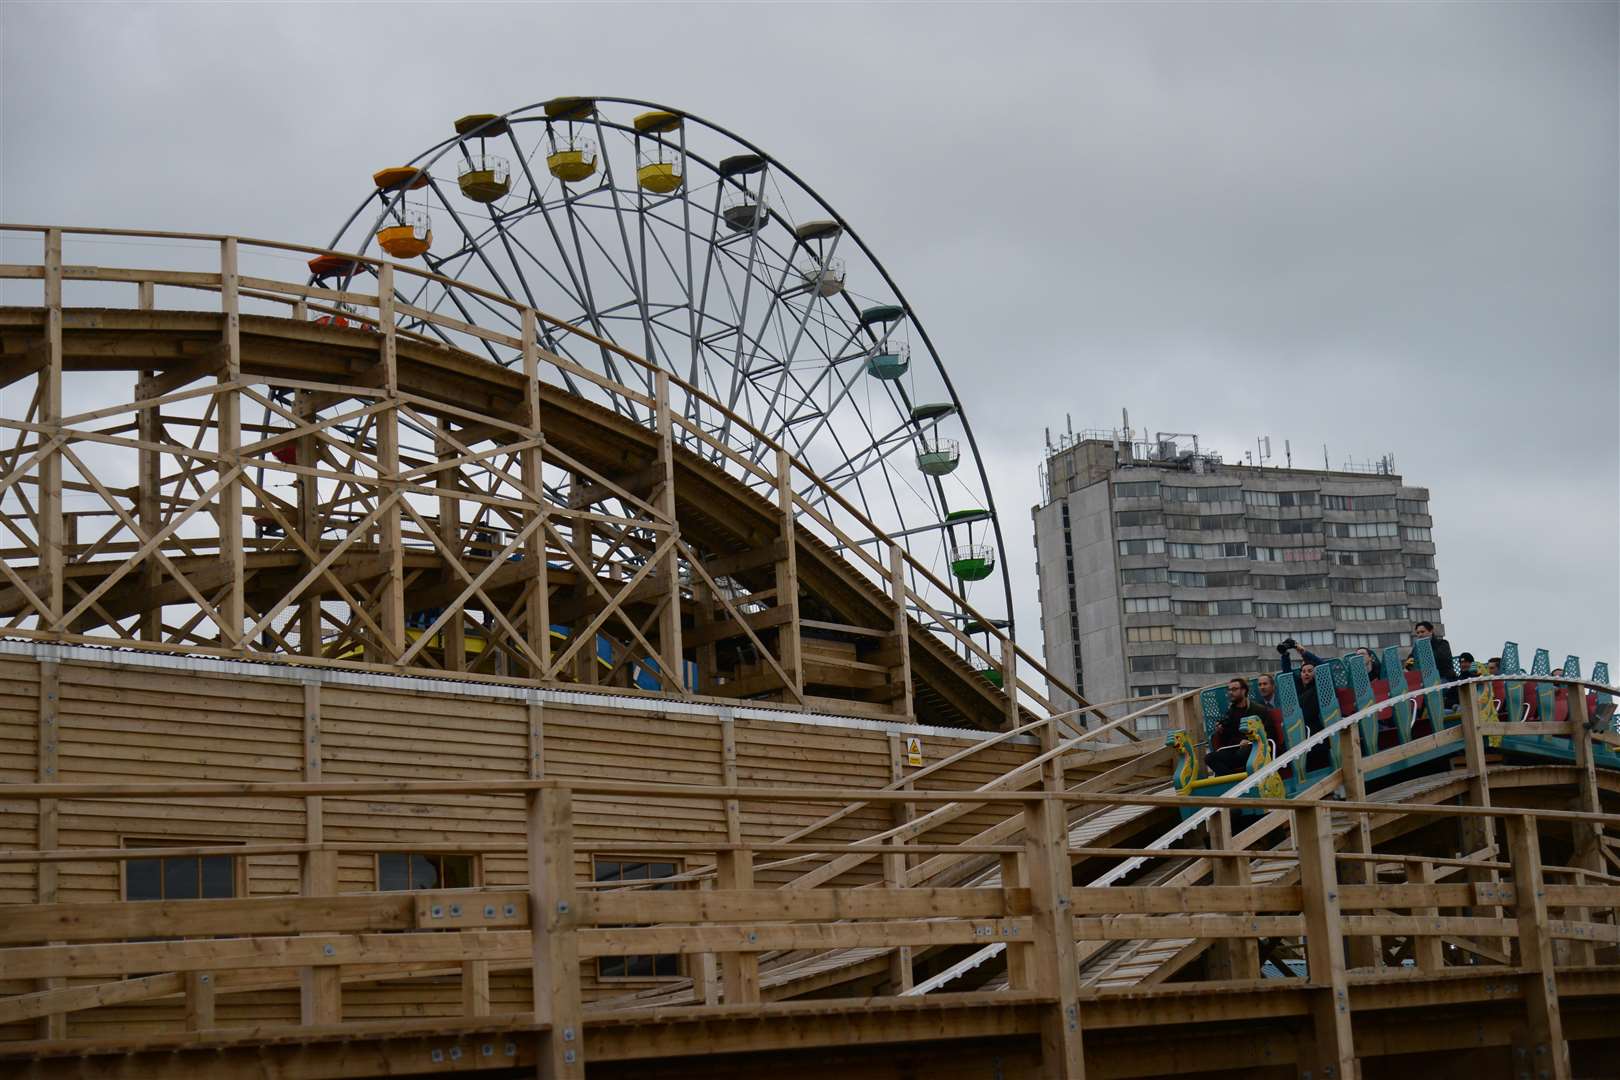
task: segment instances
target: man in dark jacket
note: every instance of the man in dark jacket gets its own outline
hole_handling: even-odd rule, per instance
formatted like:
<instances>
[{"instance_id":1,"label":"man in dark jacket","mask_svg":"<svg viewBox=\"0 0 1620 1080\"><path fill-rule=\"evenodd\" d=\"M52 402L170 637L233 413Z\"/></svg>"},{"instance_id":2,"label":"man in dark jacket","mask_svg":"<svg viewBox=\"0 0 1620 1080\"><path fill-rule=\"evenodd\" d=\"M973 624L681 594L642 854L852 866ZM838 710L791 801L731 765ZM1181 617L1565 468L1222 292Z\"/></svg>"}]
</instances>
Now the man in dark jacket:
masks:
<instances>
[{"instance_id":1,"label":"man in dark jacket","mask_svg":"<svg viewBox=\"0 0 1620 1080\"><path fill-rule=\"evenodd\" d=\"M1300 683L1297 695L1303 719L1308 732L1313 735L1322 730L1323 725L1317 687L1315 681L1317 666L1323 662L1308 653L1300 668ZM1325 742L1312 748L1307 755L1306 766L1310 771L1331 766L1331 750Z\"/></svg>"},{"instance_id":2,"label":"man in dark jacket","mask_svg":"<svg viewBox=\"0 0 1620 1080\"><path fill-rule=\"evenodd\" d=\"M1250 745L1242 735L1241 721L1251 716L1259 717L1263 722L1268 736L1274 745L1275 752L1280 754L1285 746L1280 715L1277 711L1251 701L1247 682L1240 678L1233 678L1228 682L1229 706L1227 713L1217 724L1212 736L1206 763L1212 775L1226 775L1245 771Z\"/></svg>"},{"instance_id":3,"label":"man in dark jacket","mask_svg":"<svg viewBox=\"0 0 1620 1080\"><path fill-rule=\"evenodd\" d=\"M1426 620L1415 623L1413 633L1414 642L1418 639L1426 639L1430 641L1440 682L1449 682L1456 679L1453 655L1447 640L1436 635L1432 622ZM1455 708L1460 703L1456 689L1444 691L1444 701L1447 708ZM1415 660L1415 644L1411 655Z\"/></svg>"}]
</instances>

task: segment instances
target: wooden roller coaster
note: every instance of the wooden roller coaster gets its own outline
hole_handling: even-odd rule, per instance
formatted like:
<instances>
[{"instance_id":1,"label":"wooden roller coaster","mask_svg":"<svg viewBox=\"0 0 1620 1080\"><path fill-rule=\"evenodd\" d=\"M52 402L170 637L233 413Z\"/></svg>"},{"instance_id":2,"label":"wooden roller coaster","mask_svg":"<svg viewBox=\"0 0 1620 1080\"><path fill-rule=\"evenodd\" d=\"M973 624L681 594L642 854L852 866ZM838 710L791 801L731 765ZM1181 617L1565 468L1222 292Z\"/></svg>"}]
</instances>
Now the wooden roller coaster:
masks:
<instances>
[{"instance_id":1,"label":"wooden roller coaster","mask_svg":"<svg viewBox=\"0 0 1620 1080\"><path fill-rule=\"evenodd\" d=\"M403 266L230 237L11 228L41 242L40 261L0 265L0 278L41 286L39 302L0 308L1 516L0 752L0 1068L16 1076L702 1075L865 1076L1616 1076L1613 1013L1620 1000L1620 774L1601 681L1536 673L1550 704L1535 720L1495 711L1490 678L1441 678L1344 710L1209 798L1175 781L1177 748L1143 740L1107 705L1062 709L1020 676L1040 664L789 455L737 417L726 435L687 419L696 389L660 371L645 394L540 348L545 314L469 288L467 302L501 308L512 335L412 307ZM63 235L175 245L209 261L203 268L120 269L64 262ZM245 252L353 262L376 291L295 284L241 271ZM1140 709L1169 712L1184 745L1205 739L1198 691ZM1422 699L1437 722L1381 744L1377 717Z\"/></svg>"}]
</instances>

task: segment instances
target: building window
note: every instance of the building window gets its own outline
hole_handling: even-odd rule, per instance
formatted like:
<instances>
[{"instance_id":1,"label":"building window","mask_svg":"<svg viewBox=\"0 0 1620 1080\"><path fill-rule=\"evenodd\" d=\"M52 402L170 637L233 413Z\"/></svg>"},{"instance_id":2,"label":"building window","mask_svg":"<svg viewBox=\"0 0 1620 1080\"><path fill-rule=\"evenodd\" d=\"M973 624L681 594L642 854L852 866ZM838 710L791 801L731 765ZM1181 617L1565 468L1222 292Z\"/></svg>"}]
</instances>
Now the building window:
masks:
<instances>
[{"instance_id":1,"label":"building window","mask_svg":"<svg viewBox=\"0 0 1620 1080\"><path fill-rule=\"evenodd\" d=\"M1178 501L1204 503L1231 502L1240 502L1243 497L1241 486L1201 487L1173 487L1167 486L1162 488L1161 494L1166 501Z\"/></svg>"},{"instance_id":2,"label":"building window","mask_svg":"<svg viewBox=\"0 0 1620 1080\"><path fill-rule=\"evenodd\" d=\"M1438 628L1442 623L1440 609L1419 608L1413 607L1408 610L1408 617L1414 624L1421 621L1427 621L1432 623Z\"/></svg>"},{"instance_id":3,"label":"building window","mask_svg":"<svg viewBox=\"0 0 1620 1080\"><path fill-rule=\"evenodd\" d=\"M123 899L128 900L228 899L237 896L238 860L235 856L216 855L212 856L169 856L127 859L123 865ZM140 840L125 839L124 846L128 848L168 848L186 846L223 846L216 840L144 839Z\"/></svg>"},{"instance_id":4,"label":"building window","mask_svg":"<svg viewBox=\"0 0 1620 1080\"><path fill-rule=\"evenodd\" d=\"M1290 548L1249 547L1249 557L1257 561L1286 562L1309 562L1322 561L1323 549L1314 547Z\"/></svg>"},{"instance_id":5,"label":"building window","mask_svg":"<svg viewBox=\"0 0 1620 1080\"><path fill-rule=\"evenodd\" d=\"M1432 570L1436 569L1434 556L1426 554L1404 554L1403 560L1405 567L1409 569L1423 569Z\"/></svg>"},{"instance_id":6,"label":"building window","mask_svg":"<svg viewBox=\"0 0 1620 1080\"><path fill-rule=\"evenodd\" d=\"M1399 577L1383 577L1379 578L1334 578L1331 582L1332 590L1337 593L1368 593L1401 592L1406 591L1404 579Z\"/></svg>"},{"instance_id":7,"label":"building window","mask_svg":"<svg viewBox=\"0 0 1620 1080\"><path fill-rule=\"evenodd\" d=\"M1146 697L1171 696L1178 692L1176 686L1172 684L1160 684L1156 685L1132 686L1132 697Z\"/></svg>"},{"instance_id":8,"label":"building window","mask_svg":"<svg viewBox=\"0 0 1620 1080\"><path fill-rule=\"evenodd\" d=\"M1165 541L1161 538L1147 539L1119 540L1118 545L1120 555L1140 555L1163 554L1165 550Z\"/></svg>"},{"instance_id":9,"label":"building window","mask_svg":"<svg viewBox=\"0 0 1620 1080\"><path fill-rule=\"evenodd\" d=\"M1240 558L1247 556L1249 546L1245 543L1221 543L1199 544L1171 543L1168 549L1172 558L1191 559Z\"/></svg>"},{"instance_id":10,"label":"building window","mask_svg":"<svg viewBox=\"0 0 1620 1080\"><path fill-rule=\"evenodd\" d=\"M1400 514L1413 515L1429 515L1427 500L1418 499L1397 498L1397 509Z\"/></svg>"},{"instance_id":11,"label":"building window","mask_svg":"<svg viewBox=\"0 0 1620 1080\"><path fill-rule=\"evenodd\" d=\"M602 979L631 979L674 978L680 976L680 957L675 954L606 956L598 958L598 977ZM593 878L594 882L630 885L673 877L682 871L677 863L668 861L606 859L593 859ZM673 881L647 886L650 891L669 891L677 886Z\"/></svg>"},{"instance_id":12,"label":"building window","mask_svg":"<svg viewBox=\"0 0 1620 1080\"><path fill-rule=\"evenodd\" d=\"M1216 616L1249 614L1251 610L1251 601L1244 599L1226 599L1205 601L1173 600L1172 609L1176 615L1197 616Z\"/></svg>"},{"instance_id":13,"label":"building window","mask_svg":"<svg viewBox=\"0 0 1620 1080\"><path fill-rule=\"evenodd\" d=\"M1173 671L1176 666L1174 654L1156 654L1152 655L1130 657L1129 663L1131 672Z\"/></svg>"},{"instance_id":14,"label":"building window","mask_svg":"<svg viewBox=\"0 0 1620 1080\"><path fill-rule=\"evenodd\" d=\"M1405 632L1386 632L1382 633L1344 633L1338 635L1339 644L1346 649L1365 648L1374 649L1395 646L1407 647L1411 644L1410 634Z\"/></svg>"},{"instance_id":15,"label":"building window","mask_svg":"<svg viewBox=\"0 0 1620 1080\"><path fill-rule=\"evenodd\" d=\"M1124 601L1124 613L1131 614L1166 612L1170 610L1170 599L1166 595L1157 597L1127 597Z\"/></svg>"},{"instance_id":16,"label":"building window","mask_svg":"<svg viewBox=\"0 0 1620 1080\"><path fill-rule=\"evenodd\" d=\"M397 891L435 889L472 888L476 883L474 856L469 855L410 852L381 852L376 857L376 877L378 891Z\"/></svg>"},{"instance_id":17,"label":"building window","mask_svg":"<svg viewBox=\"0 0 1620 1080\"><path fill-rule=\"evenodd\" d=\"M1164 516L1159 510L1137 510L1133 511L1121 511L1116 513L1116 525L1121 528L1134 527L1155 527L1164 524Z\"/></svg>"},{"instance_id":18,"label":"building window","mask_svg":"<svg viewBox=\"0 0 1620 1080\"><path fill-rule=\"evenodd\" d=\"M1234 588L1247 586L1249 582L1249 576L1246 571L1219 571L1211 572L1189 571L1170 571L1168 575L1169 583L1174 586L1212 588Z\"/></svg>"},{"instance_id":19,"label":"building window","mask_svg":"<svg viewBox=\"0 0 1620 1080\"><path fill-rule=\"evenodd\" d=\"M1172 640L1172 628L1168 626L1151 626L1147 627L1130 627L1126 629L1126 642L1131 643L1167 642Z\"/></svg>"},{"instance_id":20,"label":"building window","mask_svg":"<svg viewBox=\"0 0 1620 1080\"><path fill-rule=\"evenodd\" d=\"M1303 591L1327 589L1327 578L1319 574L1295 576L1264 574L1256 574L1252 576L1253 588L1258 589L1285 591Z\"/></svg>"},{"instance_id":21,"label":"building window","mask_svg":"<svg viewBox=\"0 0 1620 1080\"><path fill-rule=\"evenodd\" d=\"M1182 514L1178 515L1165 515L1164 522L1167 528L1182 531L1207 531L1238 530L1244 528L1244 518L1240 515L1212 515L1206 516Z\"/></svg>"},{"instance_id":22,"label":"building window","mask_svg":"<svg viewBox=\"0 0 1620 1080\"><path fill-rule=\"evenodd\" d=\"M1299 631L1257 631L1257 644L1274 647L1286 640L1292 639L1302 646L1333 646L1335 642L1335 634L1332 630L1319 629Z\"/></svg>"},{"instance_id":23,"label":"building window","mask_svg":"<svg viewBox=\"0 0 1620 1080\"><path fill-rule=\"evenodd\" d=\"M1328 554L1330 561L1337 565L1395 565L1401 563L1401 553L1397 548L1359 551L1342 551L1330 550Z\"/></svg>"},{"instance_id":24,"label":"building window","mask_svg":"<svg viewBox=\"0 0 1620 1080\"><path fill-rule=\"evenodd\" d=\"M1253 605L1255 615L1259 618L1282 619L1292 619L1322 617L1332 616L1332 606L1326 602L1301 602L1297 603L1257 603Z\"/></svg>"},{"instance_id":25,"label":"building window","mask_svg":"<svg viewBox=\"0 0 1620 1080\"><path fill-rule=\"evenodd\" d=\"M1430 527L1402 526L1400 530L1400 537L1404 540L1420 542L1432 542L1432 531Z\"/></svg>"},{"instance_id":26,"label":"building window","mask_svg":"<svg viewBox=\"0 0 1620 1080\"><path fill-rule=\"evenodd\" d=\"M1167 581L1167 570L1162 567L1125 569L1121 571L1121 580L1123 585L1162 584Z\"/></svg>"},{"instance_id":27,"label":"building window","mask_svg":"<svg viewBox=\"0 0 1620 1080\"><path fill-rule=\"evenodd\" d=\"M1225 629L1176 629L1175 638L1178 644L1199 645L1224 645L1239 644L1253 641L1255 632L1252 628L1229 628Z\"/></svg>"},{"instance_id":28,"label":"building window","mask_svg":"<svg viewBox=\"0 0 1620 1080\"><path fill-rule=\"evenodd\" d=\"M1438 582L1411 580L1405 583L1405 590L1408 594L1415 595L1438 596Z\"/></svg>"},{"instance_id":29,"label":"building window","mask_svg":"<svg viewBox=\"0 0 1620 1080\"><path fill-rule=\"evenodd\" d=\"M1180 658L1180 668L1182 672L1192 674L1217 674L1246 673L1254 670L1259 666L1253 657L1218 657L1216 658Z\"/></svg>"},{"instance_id":30,"label":"building window","mask_svg":"<svg viewBox=\"0 0 1620 1080\"><path fill-rule=\"evenodd\" d=\"M1158 498L1160 493L1160 485L1158 481L1140 481L1136 482L1118 482L1114 484L1114 491L1116 499L1123 498Z\"/></svg>"},{"instance_id":31,"label":"building window","mask_svg":"<svg viewBox=\"0 0 1620 1080\"><path fill-rule=\"evenodd\" d=\"M1338 538L1392 538L1398 535L1398 526L1393 522L1330 522L1325 525L1327 536Z\"/></svg>"},{"instance_id":32,"label":"building window","mask_svg":"<svg viewBox=\"0 0 1620 1080\"><path fill-rule=\"evenodd\" d=\"M1337 495L1322 495L1321 504L1325 510L1346 511L1388 511L1396 508L1395 495L1361 495L1357 496Z\"/></svg>"},{"instance_id":33,"label":"building window","mask_svg":"<svg viewBox=\"0 0 1620 1080\"><path fill-rule=\"evenodd\" d=\"M1334 607L1333 612L1336 621L1361 621L1404 620L1407 616L1407 609L1405 605L1379 605L1377 606L1352 606Z\"/></svg>"}]
</instances>

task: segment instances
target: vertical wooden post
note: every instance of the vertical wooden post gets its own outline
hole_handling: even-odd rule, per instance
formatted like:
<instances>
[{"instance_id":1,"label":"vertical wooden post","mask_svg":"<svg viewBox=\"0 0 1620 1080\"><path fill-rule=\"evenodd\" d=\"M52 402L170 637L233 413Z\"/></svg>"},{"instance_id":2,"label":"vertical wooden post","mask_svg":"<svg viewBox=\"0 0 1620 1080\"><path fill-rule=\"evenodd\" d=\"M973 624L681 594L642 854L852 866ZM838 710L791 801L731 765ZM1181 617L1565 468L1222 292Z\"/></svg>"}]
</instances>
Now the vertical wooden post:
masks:
<instances>
[{"instance_id":1,"label":"vertical wooden post","mask_svg":"<svg viewBox=\"0 0 1620 1080\"><path fill-rule=\"evenodd\" d=\"M738 847L743 843L739 801L728 797L724 802L727 850L717 853L716 885L721 890L751 889L755 886L752 853ZM727 952L719 956L722 988L725 1004L753 1003L759 1000L758 954L750 952ZM734 722L728 716L721 720L722 746L722 784L728 788L738 786L738 764Z\"/></svg>"},{"instance_id":2,"label":"vertical wooden post","mask_svg":"<svg viewBox=\"0 0 1620 1080\"><path fill-rule=\"evenodd\" d=\"M779 662L791 681L790 691L802 702L804 695L804 677L801 639L799 590L792 480L791 458L785 449L778 448L776 460L777 507L779 516L779 536L783 552L775 567L776 605L789 608L789 620L777 628Z\"/></svg>"},{"instance_id":3,"label":"vertical wooden post","mask_svg":"<svg viewBox=\"0 0 1620 1080\"><path fill-rule=\"evenodd\" d=\"M1366 790L1359 728L1351 725L1340 733L1340 757L1345 799L1354 802L1366 801ZM1356 936L1348 939L1348 952L1351 968L1374 968L1382 966L1382 946L1379 938L1372 936ZM1351 852L1369 855L1372 851L1372 835L1369 814L1355 814L1346 847ZM1357 860L1346 862L1339 870L1345 884L1370 884L1376 881L1376 865L1368 861Z\"/></svg>"},{"instance_id":4,"label":"vertical wooden post","mask_svg":"<svg viewBox=\"0 0 1620 1080\"><path fill-rule=\"evenodd\" d=\"M540 661L540 670L530 674L534 678L549 681L551 668L550 597L544 521L548 514L543 475L543 435L540 405L540 383L538 371L537 314L532 308L523 310L522 343L526 399L527 437L537 443L521 454L521 470L524 482L537 500L533 514L543 522L535 528L526 544L525 557L529 571L526 631L529 647Z\"/></svg>"},{"instance_id":5,"label":"vertical wooden post","mask_svg":"<svg viewBox=\"0 0 1620 1080\"><path fill-rule=\"evenodd\" d=\"M241 358L238 247L235 237L221 240L221 285L224 362L217 378L221 386L216 411L216 423L220 471L239 470L241 466L241 394L237 384L241 377ZM225 645L238 648L252 645L241 640L244 628L246 572L242 530L242 487L239 478L233 478L218 494L218 520L219 556L230 569L230 580L221 609L224 626Z\"/></svg>"},{"instance_id":6,"label":"vertical wooden post","mask_svg":"<svg viewBox=\"0 0 1620 1080\"><path fill-rule=\"evenodd\" d=\"M40 375L40 401L38 419L41 426L40 440L42 444L61 436L63 411L62 232L53 228L46 231L44 259L44 300L46 308L46 364ZM54 448L44 454L39 464L38 529L40 573L44 580L43 598L50 612L49 626L43 629L65 632L71 629L61 624L64 614L64 537L62 491L62 455Z\"/></svg>"},{"instance_id":7,"label":"vertical wooden post","mask_svg":"<svg viewBox=\"0 0 1620 1080\"><path fill-rule=\"evenodd\" d=\"M185 1028L189 1031L205 1030L215 1027L215 994L213 973L202 971L190 971L185 974Z\"/></svg>"},{"instance_id":8,"label":"vertical wooden post","mask_svg":"<svg viewBox=\"0 0 1620 1080\"><path fill-rule=\"evenodd\" d=\"M294 523L305 544L313 552L319 552L322 518L319 503L319 484L315 474L303 472L296 474L294 482L297 494L297 517ZM320 657L324 654L321 619L321 597L322 583L314 581L298 602L299 650L305 656ZM304 468L312 470L318 467L320 455L320 442L315 436L306 434L298 438L295 444L295 461ZM300 389L294 394L293 413L301 425L313 422L316 411L315 391ZM301 572L312 569L316 560L305 557Z\"/></svg>"},{"instance_id":9,"label":"vertical wooden post","mask_svg":"<svg viewBox=\"0 0 1620 1080\"><path fill-rule=\"evenodd\" d=\"M1587 704L1584 688L1572 685L1569 689L1569 720L1576 767L1580 770L1578 795L1575 804L1578 810L1589 813L1602 813L1602 808L1596 771L1592 733L1588 728ZM1601 823L1578 821L1572 824L1572 846L1571 865L1600 873L1606 871L1602 854L1603 830ZM1595 947L1588 941L1559 942L1568 956L1568 962L1581 965L1592 965L1596 959ZM1589 908L1574 908L1565 910L1564 917L1573 921L1586 922L1589 916Z\"/></svg>"},{"instance_id":10,"label":"vertical wooden post","mask_svg":"<svg viewBox=\"0 0 1620 1080\"><path fill-rule=\"evenodd\" d=\"M897 994L910 989L914 984L912 962L913 952L911 946L897 946L889 954L889 992ZM903 851L883 856L884 887L888 889L904 889L907 884L908 857ZM891 782L899 783L905 776L902 736L892 733L888 736ZM898 826L910 820L909 803L891 803L891 824ZM899 836L890 840L891 846L901 843Z\"/></svg>"},{"instance_id":11,"label":"vertical wooden post","mask_svg":"<svg viewBox=\"0 0 1620 1080\"><path fill-rule=\"evenodd\" d=\"M909 621L908 617L904 554L899 545L891 542L889 553L889 573L891 597L895 606L894 634L898 653L897 684L894 688L900 696L899 712L907 722L915 721L914 690L909 641Z\"/></svg>"},{"instance_id":12,"label":"vertical wooden post","mask_svg":"<svg viewBox=\"0 0 1620 1080\"><path fill-rule=\"evenodd\" d=\"M1031 972L1033 965L1034 944L1030 941L1010 942L1006 945L1008 988L1012 990L1027 990L1031 988ZM1029 887L1022 857L1015 853L1005 853L999 856L1001 882L1004 893L1008 890ZM1007 902L1003 910L1011 910L1012 905Z\"/></svg>"},{"instance_id":13,"label":"vertical wooden post","mask_svg":"<svg viewBox=\"0 0 1620 1080\"><path fill-rule=\"evenodd\" d=\"M1217 940L1210 954L1210 978L1251 980L1260 978L1258 938L1228 938ZM1211 859L1213 881L1218 886L1250 886L1252 882L1251 868L1247 858L1223 858ZM1233 847L1229 809L1219 809L1208 822L1210 850L1227 850Z\"/></svg>"},{"instance_id":14,"label":"vertical wooden post","mask_svg":"<svg viewBox=\"0 0 1620 1080\"><path fill-rule=\"evenodd\" d=\"M536 1022L550 1027L541 1042L537 1074L540 1080L583 1080L585 1073L584 1037L580 996L577 928L579 924L575 880L571 798L568 788L549 787L533 790L527 795L528 863L533 950L533 1003Z\"/></svg>"},{"instance_id":15,"label":"vertical wooden post","mask_svg":"<svg viewBox=\"0 0 1620 1080\"><path fill-rule=\"evenodd\" d=\"M461 527L459 490L460 466L454 465L439 471L435 482L439 491L437 525L440 538L454 560L462 560L466 549ZM446 622L441 632L445 669L460 672L466 668L466 621L464 608ZM446 418L437 422L442 436L436 439L436 454L440 463L455 460L461 452L444 436L450 434L450 420ZM450 566L446 565L440 572L441 581L448 584L462 580Z\"/></svg>"},{"instance_id":16,"label":"vertical wooden post","mask_svg":"<svg viewBox=\"0 0 1620 1080\"><path fill-rule=\"evenodd\" d=\"M1062 802L1049 798L1024 803L1025 861L1030 890L1034 932L1033 989L1050 1000L1041 1015L1041 1076L1046 1080L1076 1080L1085 1076L1080 1012L1078 961L1072 917L1072 879L1067 846L1066 813Z\"/></svg>"},{"instance_id":17,"label":"vertical wooden post","mask_svg":"<svg viewBox=\"0 0 1620 1080\"><path fill-rule=\"evenodd\" d=\"M1484 757L1484 748L1477 728L1481 719L1476 696L1465 687L1460 695L1462 738L1468 774L1467 802L1475 806L1488 807L1492 805L1487 763ZM1461 845L1464 854L1485 850L1495 853L1497 846L1495 818L1490 816L1466 816L1460 821ZM1499 872L1493 868L1471 868L1466 872L1470 883L1494 884L1499 881ZM1490 905L1470 909L1470 913L1490 917L1501 917L1501 907ZM1497 938L1497 947L1505 954L1509 949L1509 940Z\"/></svg>"},{"instance_id":18,"label":"vertical wooden post","mask_svg":"<svg viewBox=\"0 0 1620 1080\"><path fill-rule=\"evenodd\" d=\"M1442 941L1438 935L1425 935L1412 938L1413 961L1421 971L1439 971L1444 965ZM1430 885L1435 884L1438 878L1436 867L1432 862L1424 861L1416 864L1406 863L1407 881ZM1439 907L1431 905L1412 909L1412 915L1420 917L1438 917Z\"/></svg>"},{"instance_id":19,"label":"vertical wooden post","mask_svg":"<svg viewBox=\"0 0 1620 1080\"><path fill-rule=\"evenodd\" d=\"M659 572L663 578L666 596L659 618L659 649L660 657L677 693L683 694L687 692L682 635L682 604L678 549L672 545ZM670 384L668 372L660 367L656 377L656 418L661 475L656 492L656 504L671 531L659 537L660 542L679 535L674 474L673 420L670 404Z\"/></svg>"},{"instance_id":20,"label":"vertical wooden post","mask_svg":"<svg viewBox=\"0 0 1620 1080\"><path fill-rule=\"evenodd\" d=\"M1528 1048L1534 1075L1552 1080L1569 1080L1571 1073L1569 1050L1563 1036L1552 939L1550 931L1536 819L1522 814L1506 818L1509 851L1515 887L1515 903L1521 964L1528 972L1523 978L1530 1044Z\"/></svg>"},{"instance_id":21,"label":"vertical wooden post","mask_svg":"<svg viewBox=\"0 0 1620 1080\"><path fill-rule=\"evenodd\" d=\"M330 1025L342 1022L341 967L328 965L300 968L300 1019L304 1025ZM302 777L306 782L318 783L322 781L321 704L322 687L315 673L309 672L303 685L303 740ZM312 849L301 856L301 895L308 897L329 896L337 894L336 853ZM305 844L318 845L324 844L324 811L323 796L305 796Z\"/></svg>"},{"instance_id":22,"label":"vertical wooden post","mask_svg":"<svg viewBox=\"0 0 1620 1080\"><path fill-rule=\"evenodd\" d=\"M162 433L161 407L154 406L140 409L137 415L137 435L142 444L138 454L138 478L136 504L136 516L142 530L148 538L161 529L161 452L158 448ZM146 605L141 612L137 633L140 640L154 642L162 641L162 608L157 605ZM148 558L141 571L148 594L155 593L161 583L163 570L156 558ZM149 312L154 306L154 289L152 281L138 282L138 309ZM136 385L136 399L145 399L150 393L157 371L149 369L142 371Z\"/></svg>"},{"instance_id":23,"label":"vertical wooden post","mask_svg":"<svg viewBox=\"0 0 1620 1080\"><path fill-rule=\"evenodd\" d=\"M60 665L54 660L43 660L39 666L39 687L36 762L36 780L44 785L60 781ZM37 805L37 850L48 851L59 847L59 808L57 799L40 799ZM58 863L40 862L36 870L36 897L39 904L53 904L59 901L59 882ZM42 1017L38 1025L38 1036L47 1039L67 1038L67 1013L53 1013ZM59 978L41 980L41 990L65 989L67 980Z\"/></svg>"},{"instance_id":24,"label":"vertical wooden post","mask_svg":"<svg viewBox=\"0 0 1620 1080\"><path fill-rule=\"evenodd\" d=\"M571 556L575 578L572 597L577 615L573 632L578 634L589 621L588 612L595 596L588 577L595 573L593 548L595 535L595 524L589 516L582 513L572 518L569 539L573 552ZM600 681L600 673L595 642L586 642L574 653L572 681L587 685L597 685ZM578 502L572 495L590 486L590 478L575 472L570 479L571 504ZM581 511L589 508L584 506L578 506Z\"/></svg>"},{"instance_id":25,"label":"vertical wooden post","mask_svg":"<svg viewBox=\"0 0 1620 1080\"><path fill-rule=\"evenodd\" d=\"M1294 811L1294 838L1298 852L1306 934L1305 946L1312 997L1315 1060L1321 1080L1354 1080L1360 1073L1354 1049L1335 852L1329 811L1306 805Z\"/></svg>"},{"instance_id":26,"label":"vertical wooden post","mask_svg":"<svg viewBox=\"0 0 1620 1080\"><path fill-rule=\"evenodd\" d=\"M1010 637L1002 638L1002 649L1001 658L1003 687L1007 695L1006 706L1006 725L1008 729L1019 727L1021 718L1019 710L1018 687L1017 652L1016 645Z\"/></svg>"},{"instance_id":27,"label":"vertical wooden post","mask_svg":"<svg viewBox=\"0 0 1620 1080\"><path fill-rule=\"evenodd\" d=\"M378 321L382 391L389 405L375 414L379 476L378 502L398 494L400 485L399 428L399 391L394 303L394 269L385 261L378 266ZM386 654L375 659L393 662L405 649L405 633L402 510L396 503L383 513L379 521L379 555L384 573L375 593L380 610L379 625L386 640Z\"/></svg>"}]
</instances>

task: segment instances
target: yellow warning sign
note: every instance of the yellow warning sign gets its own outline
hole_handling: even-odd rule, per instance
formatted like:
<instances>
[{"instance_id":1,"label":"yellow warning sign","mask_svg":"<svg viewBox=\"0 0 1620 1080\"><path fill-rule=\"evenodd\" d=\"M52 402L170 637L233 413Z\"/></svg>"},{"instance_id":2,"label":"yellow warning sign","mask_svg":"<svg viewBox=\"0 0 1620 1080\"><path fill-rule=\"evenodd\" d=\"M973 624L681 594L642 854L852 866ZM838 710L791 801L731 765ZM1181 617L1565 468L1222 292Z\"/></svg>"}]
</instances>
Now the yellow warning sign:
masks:
<instances>
[{"instance_id":1,"label":"yellow warning sign","mask_svg":"<svg viewBox=\"0 0 1620 1080\"><path fill-rule=\"evenodd\" d=\"M920 737L906 737L906 762L909 767L920 767L924 764L922 746Z\"/></svg>"}]
</instances>

